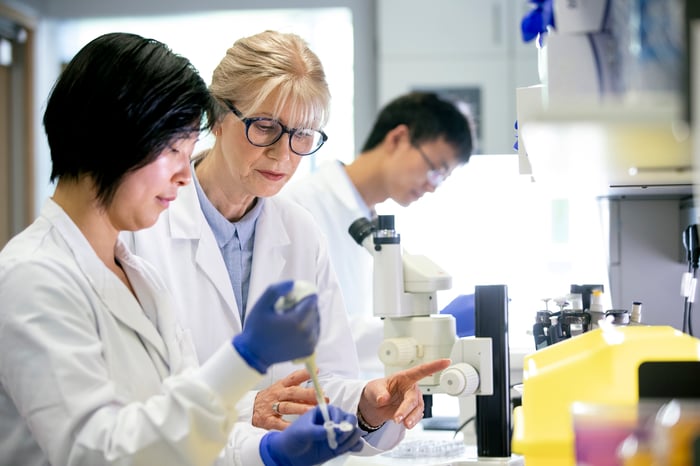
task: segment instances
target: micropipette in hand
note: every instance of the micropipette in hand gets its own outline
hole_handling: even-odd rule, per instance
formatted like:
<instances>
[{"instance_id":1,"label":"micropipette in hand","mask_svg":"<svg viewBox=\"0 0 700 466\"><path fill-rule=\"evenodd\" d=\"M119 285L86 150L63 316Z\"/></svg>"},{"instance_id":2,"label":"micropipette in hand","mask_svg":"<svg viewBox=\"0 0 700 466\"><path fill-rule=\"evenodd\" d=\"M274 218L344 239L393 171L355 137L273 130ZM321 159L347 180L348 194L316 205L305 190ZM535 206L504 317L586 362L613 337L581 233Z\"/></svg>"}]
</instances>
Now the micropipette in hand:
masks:
<instances>
[{"instance_id":1,"label":"micropipette in hand","mask_svg":"<svg viewBox=\"0 0 700 466\"><path fill-rule=\"evenodd\" d=\"M329 447L336 450L337 444L334 427L338 427L343 431L347 426L339 425L331 421L324 395L318 379L315 352L309 356L293 362L303 363L309 373L315 392L316 400L323 417L324 423L324 427L327 433ZM298 280L294 282L293 289L286 295L278 300L274 308L281 313L290 308L306 297L316 293L315 286L309 282Z\"/></svg>"},{"instance_id":2,"label":"micropipette in hand","mask_svg":"<svg viewBox=\"0 0 700 466\"><path fill-rule=\"evenodd\" d=\"M334 428L336 425L330 418L326 401L322 389L318 380L317 369L315 358L315 353L314 353L303 360L307 370L309 372L316 396L317 403L324 419L324 427L327 433L329 447L332 449L336 449L338 445L336 440Z\"/></svg>"}]
</instances>

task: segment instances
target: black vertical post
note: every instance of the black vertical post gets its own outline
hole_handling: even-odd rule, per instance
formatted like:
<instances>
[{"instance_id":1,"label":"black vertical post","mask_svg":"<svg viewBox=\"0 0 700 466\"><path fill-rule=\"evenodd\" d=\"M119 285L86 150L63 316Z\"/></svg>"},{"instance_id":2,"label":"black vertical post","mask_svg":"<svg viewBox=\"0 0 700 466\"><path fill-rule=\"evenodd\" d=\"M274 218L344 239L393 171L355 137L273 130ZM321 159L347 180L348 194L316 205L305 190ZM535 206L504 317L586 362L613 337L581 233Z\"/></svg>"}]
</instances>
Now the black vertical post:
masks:
<instances>
[{"instance_id":1,"label":"black vertical post","mask_svg":"<svg viewBox=\"0 0 700 466\"><path fill-rule=\"evenodd\" d=\"M508 331L508 298L506 285L475 286L475 337L491 337L492 345L493 371L493 395L487 396L480 395L476 397L476 421L477 449L479 457L498 457L503 458L511 456L511 441L510 437L511 419L510 375Z\"/></svg>"},{"instance_id":2,"label":"black vertical post","mask_svg":"<svg viewBox=\"0 0 700 466\"><path fill-rule=\"evenodd\" d=\"M692 39L692 26L700 20L700 3L695 0L685 0L684 5L684 21L685 55L683 61L681 91L682 89L681 100L685 106L685 117L688 123L692 125L693 117L693 113L700 109L692 108L695 90L693 88L694 81L700 78L693 75L692 71L694 64L693 56L697 55Z\"/></svg>"}]
</instances>

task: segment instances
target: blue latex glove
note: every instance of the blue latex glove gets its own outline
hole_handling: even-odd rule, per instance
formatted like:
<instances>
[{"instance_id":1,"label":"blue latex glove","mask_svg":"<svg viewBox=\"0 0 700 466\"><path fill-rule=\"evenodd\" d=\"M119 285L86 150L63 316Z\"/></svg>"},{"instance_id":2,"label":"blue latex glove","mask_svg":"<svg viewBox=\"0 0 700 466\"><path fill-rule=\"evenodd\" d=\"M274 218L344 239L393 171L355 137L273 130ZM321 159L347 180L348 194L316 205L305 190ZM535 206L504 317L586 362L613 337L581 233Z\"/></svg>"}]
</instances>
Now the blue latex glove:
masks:
<instances>
[{"instance_id":1,"label":"blue latex glove","mask_svg":"<svg viewBox=\"0 0 700 466\"><path fill-rule=\"evenodd\" d=\"M469 294L467 295L459 295L444 308L440 310L440 314L450 314L454 316L456 321L456 332L459 337L475 336L475 294Z\"/></svg>"},{"instance_id":2,"label":"blue latex glove","mask_svg":"<svg viewBox=\"0 0 700 466\"><path fill-rule=\"evenodd\" d=\"M292 307L282 312L276 311L274 307L277 300L289 293L293 287L293 281L286 281L269 286L253 307L246 319L243 331L232 339L233 345L246 362L261 373L265 373L271 364L307 357L314 352L320 334L320 320L317 304L318 295L312 294L302 299Z\"/></svg>"},{"instance_id":3,"label":"blue latex glove","mask_svg":"<svg viewBox=\"0 0 700 466\"><path fill-rule=\"evenodd\" d=\"M555 27L555 21L552 0L530 0L530 3L534 4L535 8L530 11L521 21L521 28L522 38L524 42L528 42L548 32L548 27Z\"/></svg>"},{"instance_id":4,"label":"blue latex glove","mask_svg":"<svg viewBox=\"0 0 700 466\"><path fill-rule=\"evenodd\" d=\"M338 445L336 449L331 449L328 444L327 433L323 426L324 420L321 412L318 406L308 411L291 424L288 428L280 432L270 432L264 436L260 443L259 450L263 461L266 466L308 466L322 463L350 451L356 452L362 449L363 443L361 439L362 432L357 425L357 420L355 416L347 413L336 406L328 405L329 416L332 421L336 423L347 421L355 428L346 433L335 427L336 440Z\"/></svg>"}]
</instances>

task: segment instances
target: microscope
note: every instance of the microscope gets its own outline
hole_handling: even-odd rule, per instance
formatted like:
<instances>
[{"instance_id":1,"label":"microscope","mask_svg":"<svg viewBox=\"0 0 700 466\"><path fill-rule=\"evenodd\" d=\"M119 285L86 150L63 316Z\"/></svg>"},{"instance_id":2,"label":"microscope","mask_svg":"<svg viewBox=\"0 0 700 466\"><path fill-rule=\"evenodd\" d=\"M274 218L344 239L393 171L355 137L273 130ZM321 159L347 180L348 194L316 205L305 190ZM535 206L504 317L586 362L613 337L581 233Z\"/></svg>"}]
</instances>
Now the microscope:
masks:
<instances>
[{"instance_id":1,"label":"microscope","mask_svg":"<svg viewBox=\"0 0 700 466\"><path fill-rule=\"evenodd\" d=\"M455 318L450 314L438 314L437 291L452 288L452 277L427 257L409 254L402 249L399 235L395 228L393 215L381 215L374 221L359 217L349 228L349 233L357 243L371 253L374 260L373 283L373 313L383 320L384 338L378 350L378 357L383 364L387 375L439 358L450 358L452 363L447 369L420 380L418 384L426 401L426 417L430 416L430 401L433 394L442 393L459 397L477 394L476 405L477 461L469 464L482 464L515 466L522 465L522 458L511 454L510 443L511 418L507 318L507 291L505 285L477 286L475 290L475 337L457 338Z\"/></svg>"},{"instance_id":2,"label":"microscope","mask_svg":"<svg viewBox=\"0 0 700 466\"><path fill-rule=\"evenodd\" d=\"M438 314L437 291L452 288L452 277L424 255L410 255L401 249L400 236L395 229L393 215L380 215L374 223L366 218L361 218L352 223L348 231L356 242L367 249L374 257L373 290L373 307L374 315L383 319L384 337L378 351L378 357L383 364L386 376L422 363L441 358L452 358L453 364L443 371L420 380L419 386L424 396L443 392L453 396L463 396L475 394L488 395L493 394L491 366L491 344L489 339L479 338L457 338L455 318L449 314Z\"/></svg>"}]
</instances>

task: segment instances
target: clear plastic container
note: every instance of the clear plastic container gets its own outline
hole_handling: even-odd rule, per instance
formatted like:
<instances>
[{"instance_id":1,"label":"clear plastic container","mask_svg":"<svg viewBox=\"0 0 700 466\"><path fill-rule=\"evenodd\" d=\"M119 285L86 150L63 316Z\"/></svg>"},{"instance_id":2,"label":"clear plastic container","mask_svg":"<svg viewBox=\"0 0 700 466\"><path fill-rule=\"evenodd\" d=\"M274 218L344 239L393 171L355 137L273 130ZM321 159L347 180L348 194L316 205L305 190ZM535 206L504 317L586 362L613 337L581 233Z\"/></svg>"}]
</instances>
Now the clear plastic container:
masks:
<instances>
[{"instance_id":1,"label":"clear plastic container","mask_svg":"<svg viewBox=\"0 0 700 466\"><path fill-rule=\"evenodd\" d=\"M459 456L464 453L466 448L462 440L432 440L417 439L413 440L406 440L402 442L396 447L384 455L396 458L416 458L439 457L450 457Z\"/></svg>"}]
</instances>

